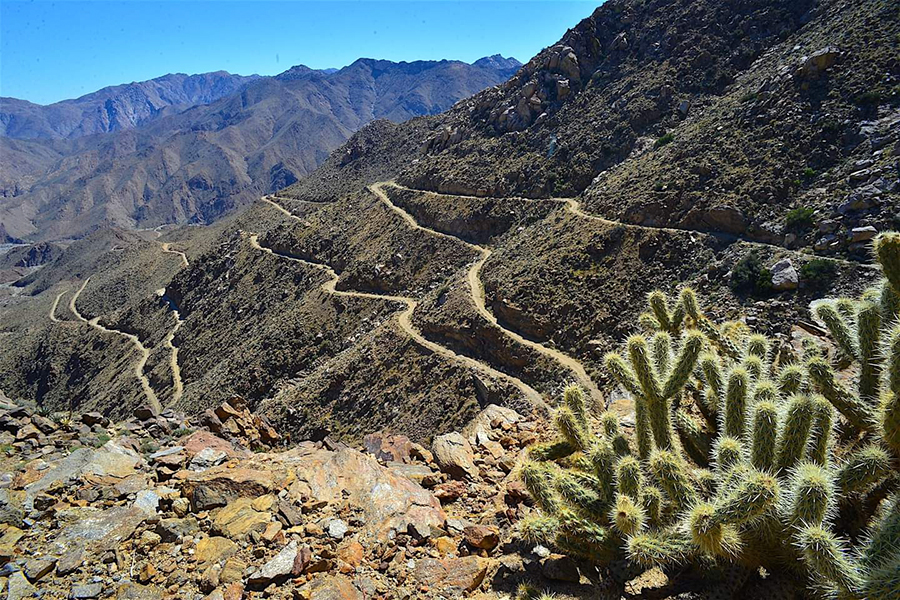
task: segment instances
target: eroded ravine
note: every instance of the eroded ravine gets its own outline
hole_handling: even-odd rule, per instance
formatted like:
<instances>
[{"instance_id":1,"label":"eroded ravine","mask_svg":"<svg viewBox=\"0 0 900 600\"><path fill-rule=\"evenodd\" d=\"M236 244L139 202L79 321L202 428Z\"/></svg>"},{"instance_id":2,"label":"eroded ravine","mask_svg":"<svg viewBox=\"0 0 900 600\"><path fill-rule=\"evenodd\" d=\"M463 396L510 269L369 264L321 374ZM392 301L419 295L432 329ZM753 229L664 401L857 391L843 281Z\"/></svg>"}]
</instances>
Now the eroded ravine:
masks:
<instances>
[{"instance_id":1,"label":"eroded ravine","mask_svg":"<svg viewBox=\"0 0 900 600\"><path fill-rule=\"evenodd\" d=\"M518 343L526 346L552 359L574 374L576 379L591 395L595 402L602 403L602 393L587 373L583 365L577 360L556 349L528 339L516 332L502 325L487 307L484 288L481 282L480 273L485 263L492 254L490 249L467 241L459 237L445 233L420 225L412 215L392 202L383 190L384 185L396 185L391 182L380 182L369 186L369 189L389 208L404 219L410 226L433 235L453 240L464 245L471 250L478 253L481 257L468 269L467 278L471 297L478 313L489 322L501 330L509 337Z\"/></svg>"},{"instance_id":2,"label":"eroded ravine","mask_svg":"<svg viewBox=\"0 0 900 600\"><path fill-rule=\"evenodd\" d=\"M131 341L141 354L134 368L134 372L141 384L142 390L153 410L157 413L161 411L160 404L151 386L148 378L143 372L144 367L149 359L150 353L137 336L105 327L99 323L99 316L89 320L78 311L76 304L78 298L90 281L90 277L88 277L70 299L69 306L71 313L79 320L104 333L119 335Z\"/></svg>"},{"instance_id":3,"label":"eroded ravine","mask_svg":"<svg viewBox=\"0 0 900 600\"><path fill-rule=\"evenodd\" d=\"M276 257L300 263L306 266L324 271L330 277L320 288L327 293L339 296L388 301L403 304L405 309L397 315L396 320L401 330L420 346L442 357L455 361L491 378L507 381L519 390L532 405L539 407L546 406L539 392L518 378L499 371L472 358L462 355L429 340L413 325L411 317L418 305L418 301L409 297L355 291L337 290L336 286L340 278L339 274L327 264L314 262L295 256L275 251L260 244L258 234L249 234L249 240L252 247ZM294 215L287 213L292 219L303 221Z\"/></svg>"}]
</instances>

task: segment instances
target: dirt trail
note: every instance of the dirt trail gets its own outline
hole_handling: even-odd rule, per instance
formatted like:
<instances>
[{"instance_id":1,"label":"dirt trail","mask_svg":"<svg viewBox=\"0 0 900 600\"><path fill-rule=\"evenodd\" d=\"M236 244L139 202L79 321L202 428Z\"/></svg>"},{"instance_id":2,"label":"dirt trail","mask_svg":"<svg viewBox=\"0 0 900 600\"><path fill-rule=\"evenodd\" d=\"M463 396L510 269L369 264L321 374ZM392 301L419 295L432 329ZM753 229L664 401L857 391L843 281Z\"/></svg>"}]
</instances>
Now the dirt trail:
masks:
<instances>
[{"instance_id":1,"label":"dirt trail","mask_svg":"<svg viewBox=\"0 0 900 600\"><path fill-rule=\"evenodd\" d=\"M402 217L410 226L433 235L457 241L481 256L470 268L467 275L471 297L479 314L515 341L529 347L559 363L574 374L577 380L591 395L595 402L603 404L602 394L579 361L559 351L528 339L500 324L492 312L487 309L484 289L480 279L481 269L493 252L488 248L468 242L458 237L419 225L415 218L403 209L393 204L382 188L386 185L396 185L390 182L379 182L368 187L385 205Z\"/></svg>"},{"instance_id":2,"label":"dirt trail","mask_svg":"<svg viewBox=\"0 0 900 600\"><path fill-rule=\"evenodd\" d=\"M718 232L712 232L682 228L649 226L612 220L585 212L581 207L581 203L575 198L556 197L543 199L539 198L509 197L505 200L532 202L551 202L563 205L568 212L578 217L602 223L608 225L634 230L655 231L661 231L676 235L696 235L715 236ZM444 193L440 193L428 190L420 190L403 186L393 181L374 184L379 186L388 185L404 190L417 193L466 199L471 200L484 201L486 197ZM806 257L811 255L775 244L749 240L737 237L737 239L750 246L770 248L776 250ZM815 257L846 266L879 270L878 265L861 263L838 258L814 255Z\"/></svg>"},{"instance_id":3,"label":"dirt trail","mask_svg":"<svg viewBox=\"0 0 900 600\"><path fill-rule=\"evenodd\" d=\"M51 307L49 311L49 318L52 322L57 323L62 322L55 315L55 313L61 298L64 294L68 293L68 290L64 290L58 294L55 298Z\"/></svg>"},{"instance_id":4,"label":"dirt trail","mask_svg":"<svg viewBox=\"0 0 900 600\"><path fill-rule=\"evenodd\" d=\"M178 355L179 349L173 342L176 334L184 322L180 315L180 312L176 304L167 295L164 287L159 295L167 302L177 323L165 338L164 343L170 350L170 368L172 373L173 387L172 403L177 403L182 397L184 388L178 361ZM171 250L169 241L161 244L164 253L176 254L180 256L184 268L189 267L189 262L185 253L177 250Z\"/></svg>"},{"instance_id":5,"label":"dirt trail","mask_svg":"<svg viewBox=\"0 0 900 600\"><path fill-rule=\"evenodd\" d=\"M164 242L166 243L161 243L163 253L174 254L180 256L183 266L185 267L189 266L189 262L185 253L177 250L173 250L169 247L172 245L168 242Z\"/></svg>"},{"instance_id":6,"label":"dirt trail","mask_svg":"<svg viewBox=\"0 0 900 600\"><path fill-rule=\"evenodd\" d=\"M329 275L329 280L322 284L321 289L327 293L339 296L383 300L403 304L406 308L397 315L397 322L401 330L421 346L434 353L450 360L456 361L488 377L507 381L520 390L527 400L537 407L547 407L540 393L519 379L499 371L487 365L466 356L460 355L445 347L426 339L412 323L411 317L418 304L417 300L408 297L352 291L336 290L340 275L326 264L313 262L294 256L274 251L261 245L257 234L250 234L249 238L251 247L277 257L296 262L324 271ZM291 218L301 221L298 217L288 213Z\"/></svg>"},{"instance_id":7,"label":"dirt trail","mask_svg":"<svg viewBox=\"0 0 900 600\"><path fill-rule=\"evenodd\" d=\"M161 408L158 400L150 384L149 379L143 374L143 369L149 359L150 353L137 336L113 329L107 328L99 324L99 317L88 320L79 312L76 306L76 301L90 280L89 276L75 293L70 300L69 307L72 313L77 319L86 323L97 330L105 333L119 335L131 341L138 350L140 354L140 358L135 365L134 372L141 384L143 391L149 402L152 408L156 412L160 412Z\"/></svg>"}]
</instances>

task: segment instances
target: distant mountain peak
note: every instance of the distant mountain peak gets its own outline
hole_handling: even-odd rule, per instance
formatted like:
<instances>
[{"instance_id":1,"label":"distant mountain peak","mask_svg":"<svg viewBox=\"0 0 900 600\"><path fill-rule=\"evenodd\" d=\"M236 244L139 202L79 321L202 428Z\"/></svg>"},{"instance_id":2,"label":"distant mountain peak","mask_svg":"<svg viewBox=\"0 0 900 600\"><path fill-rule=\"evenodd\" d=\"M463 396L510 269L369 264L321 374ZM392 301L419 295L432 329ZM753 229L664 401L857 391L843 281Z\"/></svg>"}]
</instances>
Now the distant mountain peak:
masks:
<instances>
[{"instance_id":1,"label":"distant mountain peak","mask_svg":"<svg viewBox=\"0 0 900 600\"><path fill-rule=\"evenodd\" d=\"M524 64L513 57L506 58L499 54L495 54L493 55L484 57L475 61L473 65L478 67L487 68L492 68L500 70L511 69L518 69Z\"/></svg>"}]
</instances>

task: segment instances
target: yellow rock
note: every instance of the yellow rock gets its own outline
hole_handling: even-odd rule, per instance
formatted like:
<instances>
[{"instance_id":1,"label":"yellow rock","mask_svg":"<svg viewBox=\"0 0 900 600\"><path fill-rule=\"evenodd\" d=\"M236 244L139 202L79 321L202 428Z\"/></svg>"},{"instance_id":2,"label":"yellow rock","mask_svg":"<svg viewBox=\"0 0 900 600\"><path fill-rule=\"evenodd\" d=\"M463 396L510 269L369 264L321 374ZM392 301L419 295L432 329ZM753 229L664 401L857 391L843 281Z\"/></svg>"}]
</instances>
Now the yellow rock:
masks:
<instances>
[{"instance_id":1,"label":"yellow rock","mask_svg":"<svg viewBox=\"0 0 900 600\"><path fill-rule=\"evenodd\" d=\"M212 536L199 541L196 546L194 557L197 562L205 565L217 563L237 552L238 546L232 541L224 537L218 536Z\"/></svg>"},{"instance_id":2,"label":"yellow rock","mask_svg":"<svg viewBox=\"0 0 900 600\"><path fill-rule=\"evenodd\" d=\"M257 502L248 498L238 498L219 510L213 520L213 527L215 531L231 539L239 539L254 530L263 530L272 517L270 512L263 510L257 510L253 505ZM259 506L266 506L265 502L260 502Z\"/></svg>"}]
</instances>

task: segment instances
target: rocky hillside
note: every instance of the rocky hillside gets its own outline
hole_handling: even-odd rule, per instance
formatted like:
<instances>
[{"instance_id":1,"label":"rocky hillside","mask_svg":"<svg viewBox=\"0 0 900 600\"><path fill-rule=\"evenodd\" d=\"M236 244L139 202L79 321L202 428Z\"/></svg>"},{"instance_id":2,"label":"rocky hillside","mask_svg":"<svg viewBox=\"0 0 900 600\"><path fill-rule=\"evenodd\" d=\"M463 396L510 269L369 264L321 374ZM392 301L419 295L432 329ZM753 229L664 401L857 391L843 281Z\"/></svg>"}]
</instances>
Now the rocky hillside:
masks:
<instances>
[{"instance_id":1,"label":"rocky hillside","mask_svg":"<svg viewBox=\"0 0 900 600\"><path fill-rule=\"evenodd\" d=\"M897 213L897 99L888 88L873 105L850 105L862 81L875 90L894 77L896 30L880 2L833 0L818 3L635 1L607 2L500 87L488 89L440 114L394 123L383 118L363 127L308 176L214 226L89 236L0 295L0 386L10 397L55 410L68 406L123 418L152 397L162 406L199 414L236 394L296 440L329 433L344 440L358 440L370 430L388 428L421 442L457 428L489 402L521 410L546 402L574 379L600 403L617 397L602 366L603 355L636 329L645 293L689 283L708 299L715 319L741 319L785 340L792 324L810 321L809 302L841 290L857 290L877 276L862 249ZM779 131L801 132L813 121L810 111L838 111L847 128L858 127L865 135L840 141L814 134L805 153L832 156L833 166L785 196L748 194L776 171L765 154L793 147ZM183 134L213 141L232 112L252 119L273 95L336 77L295 68L278 80L256 81L240 97L189 111L206 114L208 129ZM640 174L655 165L668 176L682 172L683 190L664 183L650 191ZM710 130L725 140L741 140L742 160L715 158L731 144L712 140ZM360 60L341 77L375 76L374 63ZM787 69L771 90L758 91L757 82L772 76L772 63ZM738 118L732 107L767 106L755 119ZM406 82L416 67L408 65L395 81ZM803 204L814 189L823 202Z\"/></svg>"},{"instance_id":2,"label":"rocky hillside","mask_svg":"<svg viewBox=\"0 0 900 600\"><path fill-rule=\"evenodd\" d=\"M17 139L62 139L135 128L159 116L169 107L182 108L209 103L236 92L258 77L235 75L222 71L197 75L169 74L152 80L108 87L75 99L67 100L44 106L13 98L0 98L0 135Z\"/></svg>"},{"instance_id":3,"label":"rocky hillside","mask_svg":"<svg viewBox=\"0 0 900 600\"><path fill-rule=\"evenodd\" d=\"M370 120L384 118L397 122L446 110L457 101L508 78L519 64L513 59L497 59L472 65L456 61L421 61L406 63L361 59L331 74L298 66L278 76L234 81L233 90L213 79L207 89L183 80L183 87L197 93L164 95L158 79L153 90L174 103L144 117L123 108L120 112L132 125L109 125L105 134L83 135L74 129L64 136L76 139L19 141L0 138L13 161L0 179L0 223L12 238L44 240L80 237L103 225L127 228L154 227L164 224L209 223L266 192L286 186L315 169L329 153ZM115 88L96 93L104 97L121 92L127 99L138 93ZM7 127L7 135L34 136ZM72 102L90 104L95 94ZM149 107L158 104L152 97L140 106ZM193 99L189 107L173 102ZM22 120L10 117L10 124Z\"/></svg>"}]
</instances>

